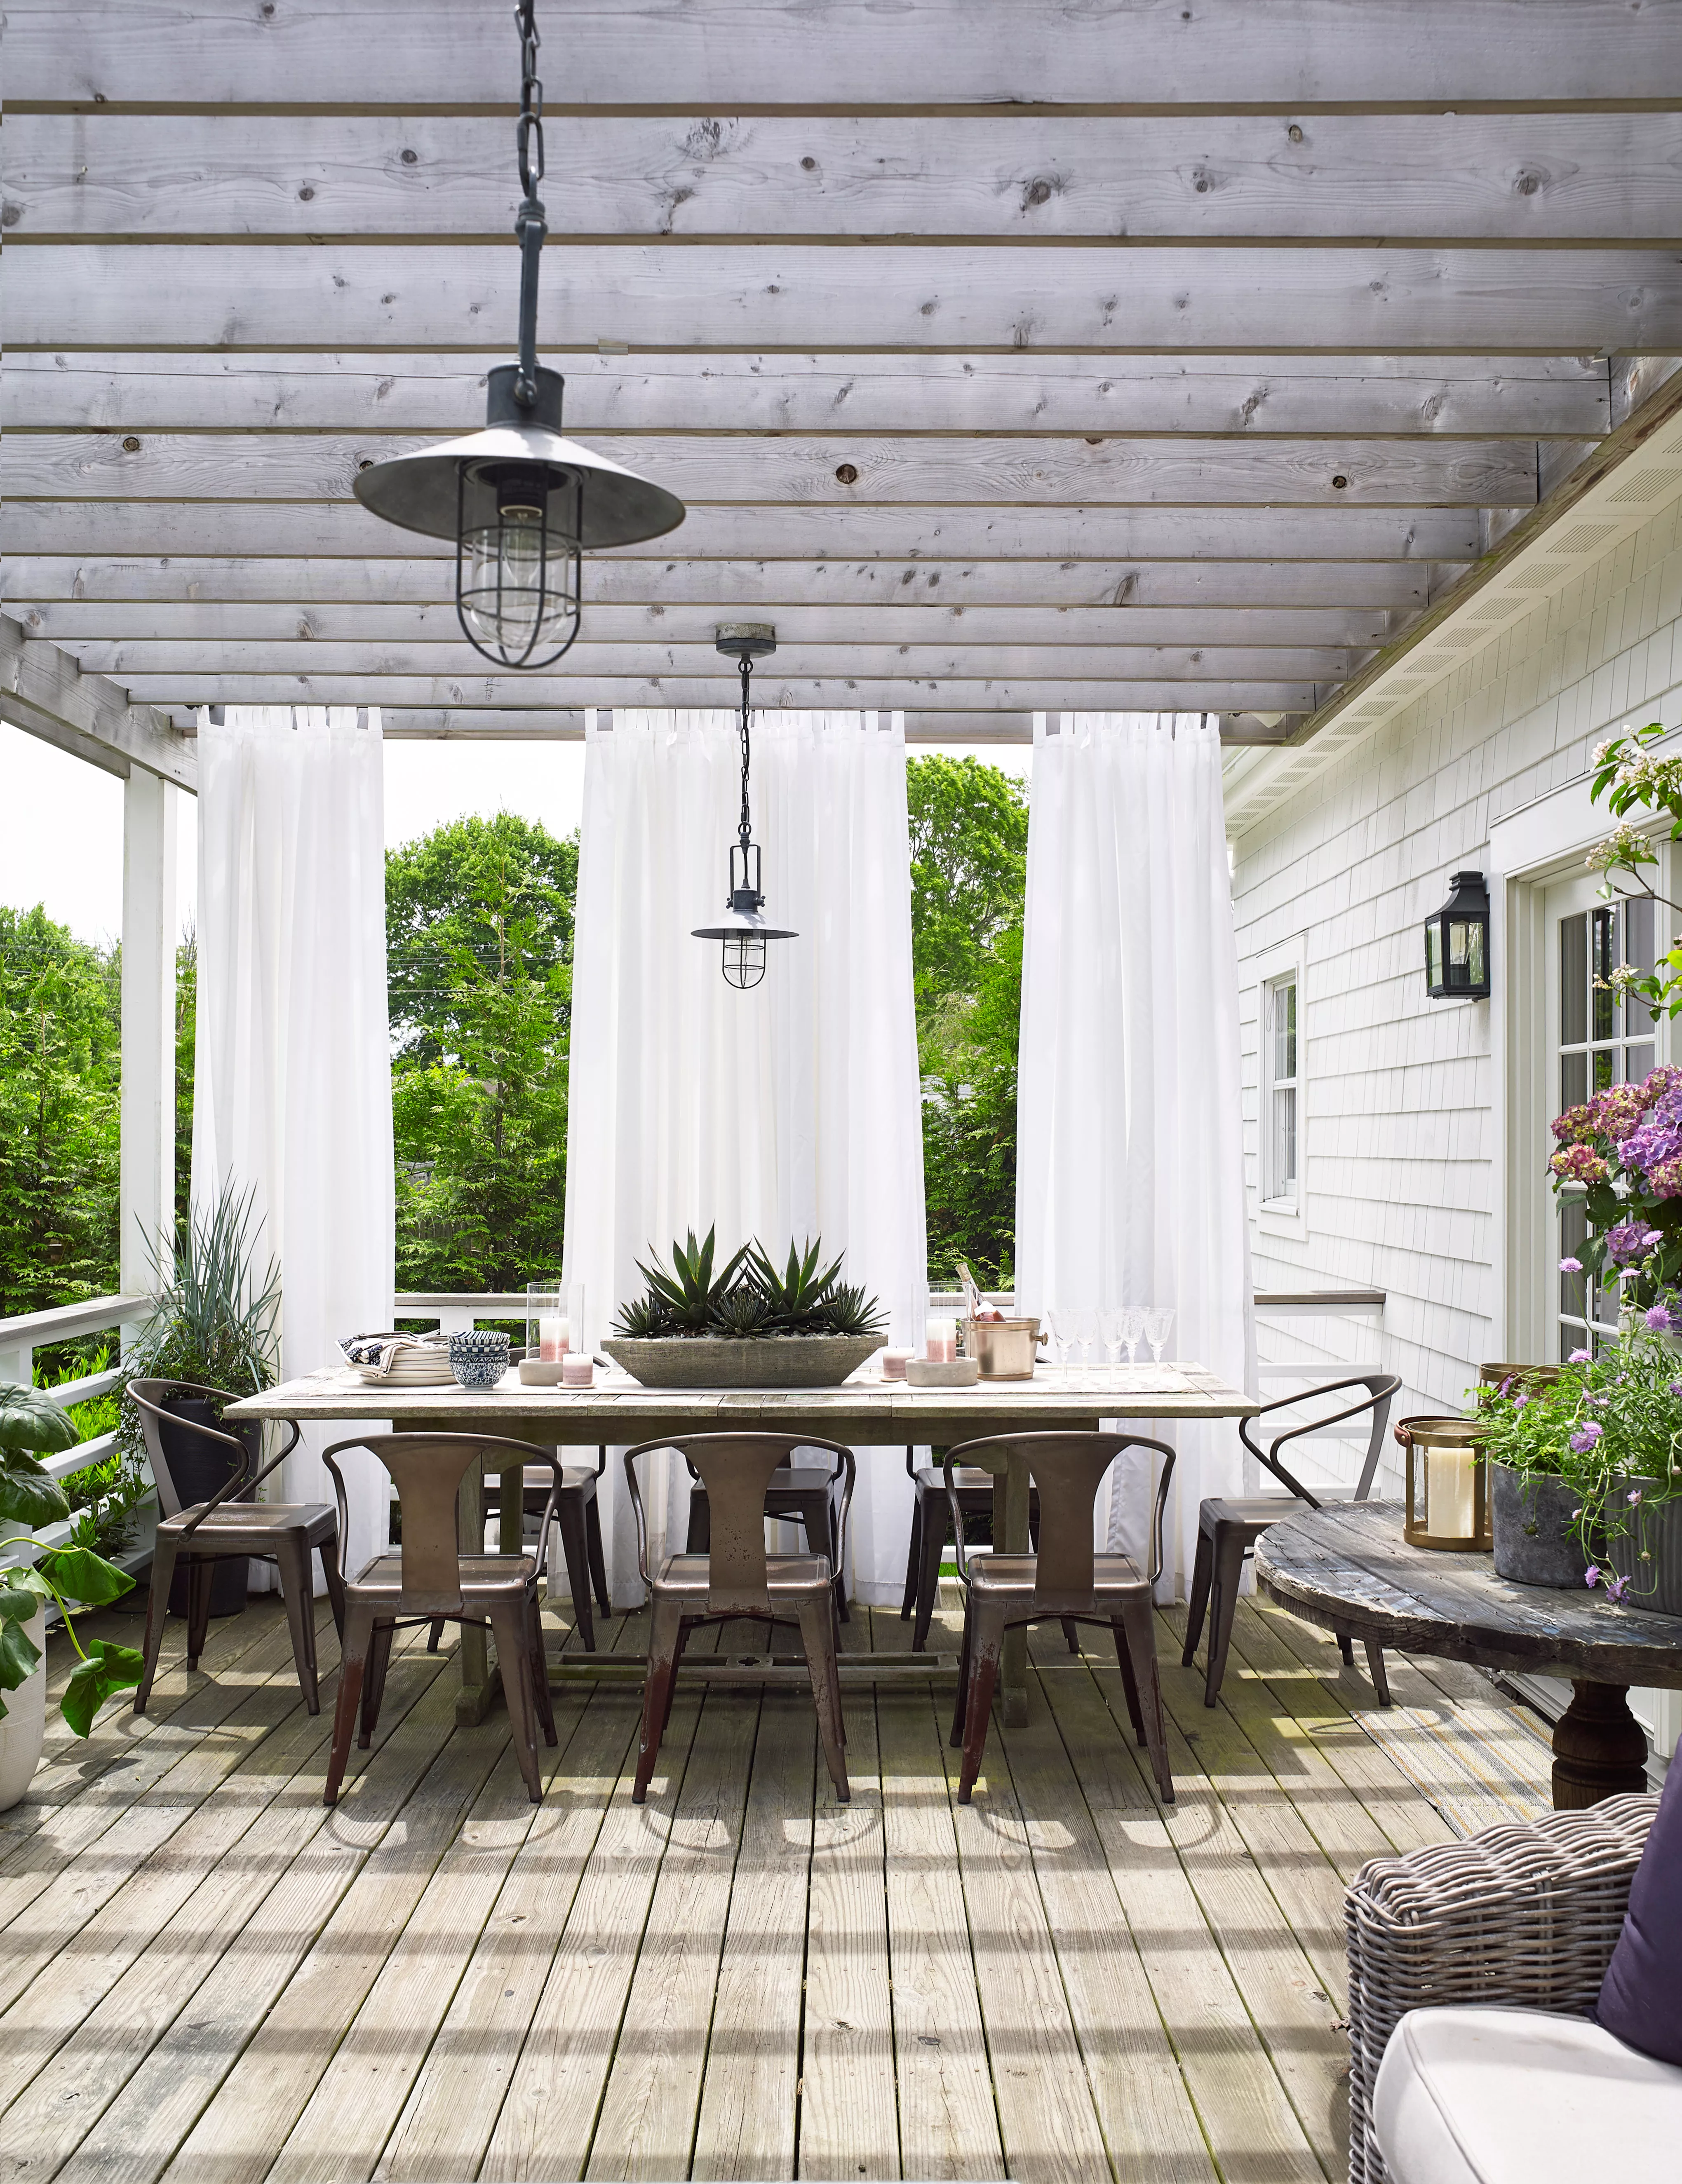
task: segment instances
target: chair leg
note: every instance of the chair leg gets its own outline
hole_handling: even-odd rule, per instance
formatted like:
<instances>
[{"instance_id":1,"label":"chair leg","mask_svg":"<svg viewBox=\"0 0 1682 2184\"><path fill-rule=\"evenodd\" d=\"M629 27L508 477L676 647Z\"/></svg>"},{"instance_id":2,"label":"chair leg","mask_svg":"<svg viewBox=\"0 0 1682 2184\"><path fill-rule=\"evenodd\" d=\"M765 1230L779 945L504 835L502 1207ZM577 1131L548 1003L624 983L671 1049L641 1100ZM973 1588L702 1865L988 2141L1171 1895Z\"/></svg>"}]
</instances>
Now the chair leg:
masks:
<instances>
[{"instance_id":1,"label":"chair leg","mask_svg":"<svg viewBox=\"0 0 1682 2184\"><path fill-rule=\"evenodd\" d=\"M822 1553L830 1563L832 1574L831 1588L837 1624L847 1624L851 1618L846 1594L845 1574L840 1566L836 1520L830 1500L830 1485L826 1480L820 1493L811 1497L803 1520L811 1552ZM814 1532L820 1536L815 1541Z\"/></svg>"},{"instance_id":2,"label":"chair leg","mask_svg":"<svg viewBox=\"0 0 1682 2184\"><path fill-rule=\"evenodd\" d=\"M592 1494L585 1504L585 1535L588 1566L595 1591L596 1602L603 1618L611 1619L613 1613L606 1568L599 1502Z\"/></svg>"},{"instance_id":3,"label":"chair leg","mask_svg":"<svg viewBox=\"0 0 1682 2184\"><path fill-rule=\"evenodd\" d=\"M1353 1646L1350 1635L1345 1632L1339 1632L1335 1635L1344 1666L1353 1668L1354 1664Z\"/></svg>"},{"instance_id":4,"label":"chair leg","mask_svg":"<svg viewBox=\"0 0 1682 2184\"><path fill-rule=\"evenodd\" d=\"M633 1803L644 1803L669 1713L683 1635L681 1612L676 1601L656 1592L653 1607L649 1654Z\"/></svg>"},{"instance_id":5,"label":"chair leg","mask_svg":"<svg viewBox=\"0 0 1682 2184\"><path fill-rule=\"evenodd\" d=\"M908 1545L906 1575L900 1619L910 1619L917 1603L921 1563L922 1493L914 1485L914 1503Z\"/></svg>"},{"instance_id":6,"label":"chair leg","mask_svg":"<svg viewBox=\"0 0 1682 2184\"><path fill-rule=\"evenodd\" d=\"M1214 1577L1211 1596L1213 1616L1207 1650L1204 1704L1210 1708L1216 1705L1225 1671L1242 1574L1245 1543L1242 1529L1222 1527L1217 1533L1213 1550Z\"/></svg>"},{"instance_id":7,"label":"chair leg","mask_svg":"<svg viewBox=\"0 0 1682 2184\"><path fill-rule=\"evenodd\" d=\"M1138 1746L1145 1746L1148 1741L1144 1719L1142 1710L1137 1682L1125 1625L1119 1618L1112 1623L1112 1631L1131 1724Z\"/></svg>"},{"instance_id":8,"label":"chair leg","mask_svg":"<svg viewBox=\"0 0 1682 2184\"><path fill-rule=\"evenodd\" d=\"M1364 1645L1371 1679L1379 1708L1389 1708L1393 1703L1388 1681L1388 1678L1382 1646L1368 1640Z\"/></svg>"},{"instance_id":9,"label":"chair leg","mask_svg":"<svg viewBox=\"0 0 1682 2184\"><path fill-rule=\"evenodd\" d=\"M940 1562L948 1535L949 1516L945 1506L936 1504L925 1510L921 1531L921 1557L912 1647L912 1651L925 1651L934 1610L937 1603Z\"/></svg>"},{"instance_id":10,"label":"chair leg","mask_svg":"<svg viewBox=\"0 0 1682 2184\"><path fill-rule=\"evenodd\" d=\"M154 1680L168 1610L168 1599L178 1551L173 1539L159 1539L155 1547L148 1595L147 1619L143 1646L144 1669L132 1703L135 1714L143 1713Z\"/></svg>"},{"instance_id":11,"label":"chair leg","mask_svg":"<svg viewBox=\"0 0 1682 2184\"><path fill-rule=\"evenodd\" d=\"M821 1743L838 1802L850 1802L850 1789L844 1758L838 1670L832 1610L828 1601L802 1601L800 1607L800 1624L811 1682Z\"/></svg>"},{"instance_id":12,"label":"chair leg","mask_svg":"<svg viewBox=\"0 0 1682 2184\"><path fill-rule=\"evenodd\" d=\"M364 1605L348 1603L338 1695L335 1710L333 1735L323 1794L323 1803L332 1808L337 1802L356 1728L372 1630L372 1610Z\"/></svg>"},{"instance_id":13,"label":"chair leg","mask_svg":"<svg viewBox=\"0 0 1682 2184\"><path fill-rule=\"evenodd\" d=\"M1204 1624L1213 1577L1213 1542L1210 1534L1200 1526L1196 1546L1193 1570L1188 1599L1185 1635L1182 1658L1182 1666L1190 1667L1193 1663L1195 1651Z\"/></svg>"},{"instance_id":14,"label":"chair leg","mask_svg":"<svg viewBox=\"0 0 1682 2184\"><path fill-rule=\"evenodd\" d=\"M280 1536L276 1542L276 1561L283 1602L288 1623L297 1672L308 1713L312 1715L319 1713L312 1590L310 1582L310 1551L305 1533L298 1532Z\"/></svg>"},{"instance_id":15,"label":"chair leg","mask_svg":"<svg viewBox=\"0 0 1682 2184\"><path fill-rule=\"evenodd\" d=\"M529 1639L528 1655L533 1696L537 1718L547 1747L556 1747L558 1737L552 1703L545 1643L540 1609L534 1588L528 1598L527 1613Z\"/></svg>"},{"instance_id":16,"label":"chair leg","mask_svg":"<svg viewBox=\"0 0 1682 2184\"><path fill-rule=\"evenodd\" d=\"M1002 1611L977 1610L972 1602L970 1620L974 1626L970 1641L971 1655L958 1801L968 1804L983 1758L1003 1641L1003 1619Z\"/></svg>"},{"instance_id":17,"label":"chair leg","mask_svg":"<svg viewBox=\"0 0 1682 2184\"><path fill-rule=\"evenodd\" d=\"M426 1650L430 1653L438 1653L447 1618L440 1616L431 1618Z\"/></svg>"},{"instance_id":18,"label":"chair leg","mask_svg":"<svg viewBox=\"0 0 1682 2184\"><path fill-rule=\"evenodd\" d=\"M959 1652L958 1675L953 1717L948 1742L952 1748L961 1748L967 1714L972 1654L972 1618L970 1597L966 1591Z\"/></svg>"},{"instance_id":19,"label":"chair leg","mask_svg":"<svg viewBox=\"0 0 1682 2184\"><path fill-rule=\"evenodd\" d=\"M489 1613L496 1648L499 1672L512 1727L515 1752L533 1804L541 1803L542 1786L537 1747L528 1613L524 1599L498 1599Z\"/></svg>"},{"instance_id":20,"label":"chair leg","mask_svg":"<svg viewBox=\"0 0 1682 2184\"><path fill-rule=\"evenodd\" d=\"M188 1585L189 1607L187 1642L187 1668L196 1670L207 1637L215 1563L211 1557L199 1557L190 1562Z\"/></svg>"},{"instance_id":21,"label":"chair leg","mask_svg":"<svg viewBox=\"0 0 1682 2184\"><path fill-rule=\"evenodd\" d=\"M363 1686L358 1740L359 1748L369 1749L379 1714L393 1641L394 1626L388 1621L374 1624L367 1651L367 1663Z\"/></svg>"},{"instance_id":22,"label":"chair leg","mask_svg":"<svg viewBox=\"0 0 1682 2184\"><path fill-rule=\"evenodd\" d=\"M345 1619L345 1594L337 1536L335 1533L320 1543L318 1550L336 1630L342 1644Z\"/></svg>"},{"instance_id":23,"label":"chair leg","mask_svg":"<svg viewBox=\"0 0 1682 2184\"><path fill-rule=\"evenodd\" d=\"M578 1495L563 1492L556 1502L556 1514L576 1626L588 1651L595 1651L595 1644L584 1513Z\"/></svg>"},{"instance_id":24,"label":"chair leg","mask_svg":"<svg viewBox=\"0 0 1682 2184\"><path fill-rule=\"evenodd\" d=\"M1145 1736L1161 1798L1165 1803L1175 1802L1175 1791L1167 1749L1155 1646L1155 1618L1149 1599L1141 1596L1126 1602L1121 1612L1124 1631L1137 1681Z\"/></svg>"},{"instance_id":25,"label":"chair leg","mask_svg":"<svg viewBox=\"0 0 1682 2184\"><path fill-rule=\"evenodd\" d=\"M1071 1618L1061 1618L1061 1627L1069 1653L1077 1656L1081 1653L1081 1647L1077 1624Z\"/></svg>"}]
</instances>

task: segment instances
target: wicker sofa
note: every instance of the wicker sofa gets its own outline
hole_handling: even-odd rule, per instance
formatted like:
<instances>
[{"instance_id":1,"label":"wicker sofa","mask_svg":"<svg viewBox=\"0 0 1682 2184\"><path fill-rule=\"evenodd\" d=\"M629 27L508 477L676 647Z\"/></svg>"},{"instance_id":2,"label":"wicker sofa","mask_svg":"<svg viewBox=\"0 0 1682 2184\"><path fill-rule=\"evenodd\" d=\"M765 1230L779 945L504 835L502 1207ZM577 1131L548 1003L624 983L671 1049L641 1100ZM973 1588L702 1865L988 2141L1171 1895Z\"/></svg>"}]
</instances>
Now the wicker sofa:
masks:
<instances>
[{"instance_id":1,"label":"wicker sofa","mask_svg":"<svg viewBox=\"0 0 1682 2184\"><path fill-rule=\"evenodd\" d=\"M1653 1796L1613 1798L1585 1810L1553 1814L1534 1824L1495 1827L1471 1840L1368 1863L1350 1886L1345 1902L1350 2048L1350 2184L1404 2184L1388 2170L1375 2127L1374 2099L1381 2064L1397 2025L1410 2010L1468 2005L1491 2014L1486 2022L1499 2033L1494 2012L1503 2006L1583 2019L1594 2003L1622 1927L1630 1885L1659 1801ZM1587 2162L1561 2137L1556 2171L1532 2171L1529 2184L1580 2175ZM1657 2092L1666 2109L1675 2093L1676 2176L1682 2176L1682 2071ZM1469 2018L1456 2027L1439 2020L1436 2031L1461 2042L1458 2064L1464 2085L1473 2024ZM1570 2039L1611 2039L1593 2028L1567 2025L1553 2029ZM1394 2109L1396 2064L1379 2105ZM1597 2151L1618 2167L1615 2147L1601 2141ZM1532 2067L1545 2079L1551 2061L1539 2053ZM1616 2118L1616 2089L1608 2086L1607 2115Z\"/></svg>"}]
</instances>

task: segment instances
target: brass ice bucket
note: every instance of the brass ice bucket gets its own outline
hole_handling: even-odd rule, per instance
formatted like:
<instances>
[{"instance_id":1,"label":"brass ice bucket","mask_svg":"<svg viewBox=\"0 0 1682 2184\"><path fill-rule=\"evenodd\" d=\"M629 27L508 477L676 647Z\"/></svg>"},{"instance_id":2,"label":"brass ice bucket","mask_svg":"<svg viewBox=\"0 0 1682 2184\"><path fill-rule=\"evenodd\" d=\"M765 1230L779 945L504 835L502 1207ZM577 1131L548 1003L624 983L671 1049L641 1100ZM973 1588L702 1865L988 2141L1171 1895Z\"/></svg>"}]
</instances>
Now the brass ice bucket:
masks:
<instances>
[{"instance_id":1,"label":"brass ice bucket","mask_svg":"<svg viewBox=\"0 0 1682 2184\"><path fill-rule=\"evenodd\" d=\"M967 1320L964 1323L965 1354L976 1361L982 1380L1025 1380L1033 1378L1037 1349L1040 1339L1040 1321L1037 1316L992 1321Z\"/></svg>"}]
</instances>

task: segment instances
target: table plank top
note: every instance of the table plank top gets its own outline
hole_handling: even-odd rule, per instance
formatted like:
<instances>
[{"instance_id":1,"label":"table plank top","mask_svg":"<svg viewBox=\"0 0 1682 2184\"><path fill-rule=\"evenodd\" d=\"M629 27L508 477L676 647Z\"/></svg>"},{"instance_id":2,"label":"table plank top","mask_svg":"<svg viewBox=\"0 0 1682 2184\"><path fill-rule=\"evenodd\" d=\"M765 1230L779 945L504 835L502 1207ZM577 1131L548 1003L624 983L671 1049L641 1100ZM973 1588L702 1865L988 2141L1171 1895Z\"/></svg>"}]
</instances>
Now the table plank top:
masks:
<instances>
[{"instance_id":1,"label":"table plank top","mask_svg":"<svg viewBox=\"0 0 1682 2184\"><path fill-rule=\"evenodd\" d=\"M1418 1548L1405 1542L1400 1502L1342 1503L1312 1511L1296 1504L1258 1540L1255 1555L1258 1585L1270 1598L1309 1621L1388 1646L1523 1673L1560 1671L1590 1680L1648 1686L1682 1687L1682 1619L1613 1603L1587 1587L1559 1589L1519 1585L1497 1576L1490 1554Z\"/></svg>"},{"instance_id":2,"label":"table plank top","mask_svg":"<svg viewBox=\"0 0 1682 2184\"><path fill-rule=\"evenodd\" d=\"M599 1371L590 1390L526 1386L512 1369L494 1390L381 1386L364 1381L352 1368L327 1368L227 1406L227 1418L331 1421L388 1418L395 1424L449 1419L458 1429L494 1431L539 1427L556 1444L633 1443L666 1431L807 1429L831 1438L869 1444L952 1444L997 1429L1093 1429L1100 1419L1207 1420L1254 1416L1260 1404L1195 1364L1165 1362L1070 1374L1042 1369L1031 1382L983 1382L970 1389L926 1389L858 1375L839 1387L771 1390L667 1390L644 1388L621 1373Z\"/></svg>"}]
</instances>

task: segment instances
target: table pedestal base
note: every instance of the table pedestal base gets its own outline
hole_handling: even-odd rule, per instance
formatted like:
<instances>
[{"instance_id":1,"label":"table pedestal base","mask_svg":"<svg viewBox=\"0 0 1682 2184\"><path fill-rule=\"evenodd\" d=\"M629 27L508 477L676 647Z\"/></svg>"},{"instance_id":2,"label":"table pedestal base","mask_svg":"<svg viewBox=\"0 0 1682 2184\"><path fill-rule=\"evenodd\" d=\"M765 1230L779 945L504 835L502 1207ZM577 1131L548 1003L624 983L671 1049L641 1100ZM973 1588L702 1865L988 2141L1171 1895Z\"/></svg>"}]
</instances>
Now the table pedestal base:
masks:
<instances>
[{"instance_id":1,"label":"table pedestal base","mask_svg":"<svg viewBox=\"0 0 1682 2184\"><path fill-rule=\"evenodd\" d=\"M1553 1738L1552 1797L1555 1809L1582 1809L1611 1797L1646 1791L1646 1736L1627 1707L1627 1685L1573 1680L1573 1702L1556 1725Z\"/></svg>"}]
</instances>

